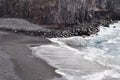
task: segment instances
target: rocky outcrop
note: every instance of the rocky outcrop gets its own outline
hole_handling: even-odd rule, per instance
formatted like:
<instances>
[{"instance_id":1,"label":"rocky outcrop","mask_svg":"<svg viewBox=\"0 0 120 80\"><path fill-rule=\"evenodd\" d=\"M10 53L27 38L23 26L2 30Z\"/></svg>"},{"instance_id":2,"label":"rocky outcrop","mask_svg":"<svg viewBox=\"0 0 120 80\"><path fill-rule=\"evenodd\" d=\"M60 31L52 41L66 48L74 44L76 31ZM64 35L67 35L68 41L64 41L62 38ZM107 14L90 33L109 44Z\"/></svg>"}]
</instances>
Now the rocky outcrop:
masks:
<instances>
[{"instance_id":1,"label":"rocky outcrop","mask_svg":"<svg viewBox=\"0 0 120 80\"><path fill-rule=\"evenodd\" d=\"M8 17L23 18L28 20L34 23L39 24L80 24L80 22L87 21L91 21L91 19L96 19L94 18L102 19L100 18L111 19L120 19L120 0L0 0L0 17Z\"/></svg>"},{"instance_id":2,"label":"rocky outcrop","mask_svg":"<svg viewBox=\"0 0 120 80\"><path fill-rule=\"evenodd\" d=\"M79 36L90 36L91 34L95 34L99 31L99 27L97 26L102 25L106 27L109 27L109 24L113 22L110 21L102 20L93 20L90 22L86 23L82 23L78 25L73 25L72 27L68 26L70 27L66 26L61 28L62 27L56 28L52 26L51 28L48 28L50 29L44 27L33 24L27 21L22 19L11 18L7 18L3 19L4 18L0 19L0 31L5 31L12 32L20 34L24 34L34 36L38 36L42 38L49 38L64 37Z\"/></svg>"}]
</instances>

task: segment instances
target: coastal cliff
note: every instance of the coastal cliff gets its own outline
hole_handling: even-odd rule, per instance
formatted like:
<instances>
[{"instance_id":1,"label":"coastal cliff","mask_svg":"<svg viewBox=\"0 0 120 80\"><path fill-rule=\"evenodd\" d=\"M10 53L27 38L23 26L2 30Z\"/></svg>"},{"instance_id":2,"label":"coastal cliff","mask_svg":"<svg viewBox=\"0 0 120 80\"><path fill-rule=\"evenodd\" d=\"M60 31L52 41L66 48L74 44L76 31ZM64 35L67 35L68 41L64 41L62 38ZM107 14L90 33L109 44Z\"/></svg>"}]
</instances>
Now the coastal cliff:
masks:
<instances>
[{"instance_id":1,"label":"coastal cliff","mask_svg":"<svg viewBox=\"0 0 120 80\"><path fill-rule=\"evenodd\" d=\"M120 20L120 0L0 0L0 18L1 16L0 25L0 30L8 31L17 33L21 33L34 36L38 36L44 38L62 37L81 36L89 36L92 34L96 34L99 30L99 26L102 25L106 27L109 27L109 23L110 25L113 20ZM31 22L38 25L33 25L30 23L28 22ZM26 19L28 21L26 21L22 19Z\"/></svg>"},{"instance_id":2,"label":"coastal cliff","mask_svg":"<svg viewBox=\"0 0 120 80\"><path fill-rule=\"evenodd\" d=\"M23 18L28 20L34 23L39 24L78 24L85 21L90 21L96 18L99 19L103 18L108 19L120 19L120 0L0 0L0 17L4 17L11 18L11 17L18 18Z\"/></svg>"}]
</instances>

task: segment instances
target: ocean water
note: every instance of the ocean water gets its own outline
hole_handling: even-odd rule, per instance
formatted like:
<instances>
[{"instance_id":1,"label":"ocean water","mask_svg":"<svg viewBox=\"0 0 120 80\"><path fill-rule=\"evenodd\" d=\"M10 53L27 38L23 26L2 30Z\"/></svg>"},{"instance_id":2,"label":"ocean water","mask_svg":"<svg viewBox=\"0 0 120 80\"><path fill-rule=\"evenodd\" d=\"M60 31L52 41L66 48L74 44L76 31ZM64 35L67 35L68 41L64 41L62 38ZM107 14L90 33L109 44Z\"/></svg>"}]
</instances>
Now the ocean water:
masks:
<instances>
[{"instance_id":1,"label":"ocean water","mask_svg":"<svg viewBox=\"0 0 120 80\"><path fill-rule=\"evenodd\" d=\"M120 21L116 22L118 23L111 24L109 28L107 27L100 27L100 32L95 35L91 35L90 37L86 37L84 38L76 36L77 37L61 38L54 38L48 39L53 43L47 44L46 44L34 47L31 47L32 51L34 56L38 57L44 60L50 65L56 68L55 72L63 76L60 80L120 80ZM58 80L60 79L55 79Z\"/></svg>"}]
</instances>

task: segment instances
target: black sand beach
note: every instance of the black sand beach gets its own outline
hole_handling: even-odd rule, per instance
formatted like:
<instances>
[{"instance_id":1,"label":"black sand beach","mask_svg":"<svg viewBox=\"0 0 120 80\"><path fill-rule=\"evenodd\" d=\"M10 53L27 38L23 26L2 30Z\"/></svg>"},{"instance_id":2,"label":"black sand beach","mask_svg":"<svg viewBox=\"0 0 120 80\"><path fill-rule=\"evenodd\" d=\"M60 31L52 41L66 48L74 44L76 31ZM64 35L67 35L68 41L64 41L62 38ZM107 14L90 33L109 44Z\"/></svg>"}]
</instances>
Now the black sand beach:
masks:
<instances>
[{"instance_id":1,"label":"black sand beach","mask_svg":"<svg viewBox=\"0 0 120 80\"><path fill-rule=\"evenodd\" d=\"M49 43L51 42L46 39L43 39L38 37L34 37L22 35L12 33L2 32L0 30L0 66L1 64L0 69L0 80L48 80L52 79L56 77L61 77L53 71L56 69L50 66L45 62L44 61L34 57L31 52L31 51L27 46L27 44L44 44Z\"/></svg>"}]
</instances>

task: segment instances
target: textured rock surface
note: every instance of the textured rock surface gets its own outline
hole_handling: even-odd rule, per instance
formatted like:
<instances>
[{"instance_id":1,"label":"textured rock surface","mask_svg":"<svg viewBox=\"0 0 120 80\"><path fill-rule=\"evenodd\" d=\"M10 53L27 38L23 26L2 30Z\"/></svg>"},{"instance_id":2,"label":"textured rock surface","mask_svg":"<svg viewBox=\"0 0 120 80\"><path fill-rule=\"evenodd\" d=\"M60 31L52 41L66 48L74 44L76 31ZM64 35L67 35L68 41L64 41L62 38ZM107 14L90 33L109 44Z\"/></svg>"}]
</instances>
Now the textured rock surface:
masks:
<instances>
[{"instance_id":1,"label":"textured rock surface","mask_svg":"<svg viewBox=\"0 0 120 80\"><path fill-rule=\"evenodd\" d=\"M120 0L0 0L0 17L11 17L24 18L32 22L39 24L79 24L79 22L81 22L85 20L90 20L94 18L110 18L108 17L115 19L120 19Z\"/></svg>"},{"instance_id":2,"label":"textured rock surface","mask_svg":"<svg viewBox=\"0 0 120 80\"><path fill-rule=\"evenodd\" d=\"M93 20L90 22L86 23L82 23L78 25L67 26L59 27L60 26L55 27L50 25L50 28L42 27L31 23L27 21L22 19L8 18L3 18L1 19L0 20L0 30L5 31L6 31L23 34L34 36L38 36L42 38L48 38L63 37L79 36L91 36L89 35L94 34L98 32L99 30L99 25L102 25L106 27L109 27L109 24L113 22L111 21L107 20L109 21L102 19L104 20ZM48 24L47 26L49 26Z\"/></svg>"},{"instance_id":3,"label":"textured rock surface","mask_svg":"<svg viewBox=\"0 0 120 80\"><path fill-rule=\"evenodd\" d=\"M16 29L20 29L33 30L39 30L40 32L40 30L44 31L48 30L47 29L41 26L31 23L30 22L23 19L9 18L0 18L0 27L8 28L9 30L9 28Z\"/></svg>"}]
</instances>

